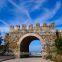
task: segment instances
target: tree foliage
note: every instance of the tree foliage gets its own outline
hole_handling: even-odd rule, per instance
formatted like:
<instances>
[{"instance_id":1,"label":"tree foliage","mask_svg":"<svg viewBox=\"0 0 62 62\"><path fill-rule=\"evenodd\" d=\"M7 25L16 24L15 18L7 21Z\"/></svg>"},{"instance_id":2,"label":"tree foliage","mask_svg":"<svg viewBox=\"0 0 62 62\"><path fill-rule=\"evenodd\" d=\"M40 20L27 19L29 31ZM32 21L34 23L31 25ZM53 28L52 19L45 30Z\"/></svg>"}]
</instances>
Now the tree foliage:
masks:
<instances>
[{"instance_id":1,"label":"tree foliage","mask_svg":"<svg viewBox=\"0 0 62 62\"><path fill-rule=\"evenodd\" d=\"M59 32L57 30L56 34L57 38L55 41L55 45L57 49L57 51L60 55L61 52L62 55L62 37L59 37Z\"/></svg>"}]
</instances>

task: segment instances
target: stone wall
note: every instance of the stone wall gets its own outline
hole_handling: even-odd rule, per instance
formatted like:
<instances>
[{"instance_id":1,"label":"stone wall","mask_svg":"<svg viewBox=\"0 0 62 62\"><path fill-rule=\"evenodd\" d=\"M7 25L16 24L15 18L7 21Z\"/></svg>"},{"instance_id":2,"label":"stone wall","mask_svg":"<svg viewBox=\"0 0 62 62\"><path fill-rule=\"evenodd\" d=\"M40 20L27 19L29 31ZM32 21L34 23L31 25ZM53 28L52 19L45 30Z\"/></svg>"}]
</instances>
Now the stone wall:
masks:
<instances>
[{"instance_id":1,"label":"stone wall","mask_svg":"<svg viewBox=\"0 0 62 62\"><path fill-rule=\"evenodd\" d=\"M45 44L46 45L50 45L48 46L52 47L52 43L53 45L55 38L56 40L56 34L54 28L54 24L50 24L50 25L43 24L43 26L40 26L40 24L36 24L34 27L31 23L31 26L30 24L28 28L25 24L21 26L23 27L21 29L19 25L15 26L17 27L12 26L10 27L10 31L7 35L6 33L5 39L7 43L8 42L9 43L9 47L15 54L20 51L18 51L20 47L20 45L18 43L20 39L21 38L25 35L31 33L33 33L38 35L42 38L40 39L44 39L42 40L46 42L44 42ZM46 47L46 48L48 52L48 47ZM61 32L60 33L61 35Z\"/></svg>"}]
</instances>

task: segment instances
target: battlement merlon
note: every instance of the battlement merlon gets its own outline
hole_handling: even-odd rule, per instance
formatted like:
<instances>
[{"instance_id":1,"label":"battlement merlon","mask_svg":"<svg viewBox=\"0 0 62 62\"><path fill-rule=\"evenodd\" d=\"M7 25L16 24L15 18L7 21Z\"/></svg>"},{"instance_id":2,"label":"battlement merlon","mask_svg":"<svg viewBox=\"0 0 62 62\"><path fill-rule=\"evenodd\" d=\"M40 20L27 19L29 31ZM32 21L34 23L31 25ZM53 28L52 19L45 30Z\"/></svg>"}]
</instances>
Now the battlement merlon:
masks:
<instances>
[{"instance_id":1,"label":"battlement merlon","mask_svg":"<svg viewBox=\"0 0 62 62\"><path fill-rule=\"evenodd\" d=\"M55 25L56 24L52 23L49 25L48 25L45 23L44 22L42 26L41 27L40 23L36 23L36 25L34 27L33 24L30 24L28 27L26 24L22 24L20 27L20 25L12 26L11 24L9 32L10 31L11 32L15 32L16 30L16 32L20 30L23 31L27 31L31 32L38 31L47 31L54 30L55 26Z\"/></svg>"}]
</instances>

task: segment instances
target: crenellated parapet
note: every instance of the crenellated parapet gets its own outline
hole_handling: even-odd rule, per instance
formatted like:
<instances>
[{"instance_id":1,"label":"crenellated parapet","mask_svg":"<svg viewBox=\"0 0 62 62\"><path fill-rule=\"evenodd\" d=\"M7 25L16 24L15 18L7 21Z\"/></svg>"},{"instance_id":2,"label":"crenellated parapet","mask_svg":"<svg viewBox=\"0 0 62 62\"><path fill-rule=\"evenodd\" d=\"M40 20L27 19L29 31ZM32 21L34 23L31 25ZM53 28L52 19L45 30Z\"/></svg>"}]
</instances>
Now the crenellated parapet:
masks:
<instances>
[{"instance_id":1,"label":"crenellated parapet","mask_svg":"<svg viewBox=\"0 0 62 62\"><path fill-rule=\"evenodd\" d=\"M55 33L54 27L56 26L53 24L53 23L49 25L48 26L45 22L43 25L40 25L40 23L35 23L37 24L33 26L33 24L31 24L28 26L25 24L20 25L22 26L18 25L14 26L10 26L10 31L9 29L10 32L9 33L10 39L11 37L12 42L18 42L20 38L21 37L26 34L29 33L35 33L39 34L42 38L46 38L45 37L50 39L51 40L53 35L54 39L56 34Z\"/></svg>"},{"instance_id":2,"label":"crenellated parapet","mask_svg":"<svg viewBox=\"0 0 62 62\"><path fill-rule=\"evenodd\" d=\"M43 37L44 37L48 38L47 37L51 40L53 38L55 38L56 34L55 25L56 24L52 23L48 25L45 23L42 25L39 24L41 23L35 23L37 24L33 26L33 24L31 24L28 26L25 24L20 25L22 26L18 25L14 26L10 26L10 28L9 32L10 30L9 35L14 42L17 42L19 38L28 33L36 33ZM62 36L62 31L60 29L59 31L59 35ZM49 37L50 35L50 39Z\"/></svg>"},{"instance_id":3,"label":"crenellated parapet","mask_svg":"<svg viewBox=\"0 0 62 62\"><path fill-rule=\"evenodd\" d=\"M10 26L10 30L8 31L13 32L19 32L19 31L23 33L23 34L29 32L37 32L38 33L43 31L47 32L53 30L54 30L55 26L55 25L56 24L52 23L49 25L48 26L45 22L43 25L40 25L40 23L35 23L37 24L33 26L33 24L31 24L28 26L25 24L20 25L22 26L18 25L14 26Z\"/></svg>"}]
</instances>

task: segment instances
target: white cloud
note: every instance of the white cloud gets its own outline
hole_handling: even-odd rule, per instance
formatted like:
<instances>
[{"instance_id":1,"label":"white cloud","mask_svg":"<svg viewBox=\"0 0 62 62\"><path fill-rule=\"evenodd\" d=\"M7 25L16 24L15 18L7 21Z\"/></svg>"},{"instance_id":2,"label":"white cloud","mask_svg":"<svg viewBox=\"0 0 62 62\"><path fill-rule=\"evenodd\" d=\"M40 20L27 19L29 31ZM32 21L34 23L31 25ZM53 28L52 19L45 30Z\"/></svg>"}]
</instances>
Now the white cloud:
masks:
<instances>
[{"instance_id":1,"label":"white cloud","mask_svg":"<svg viewBox=\"0 0 62 62\"><path fill-rule=\"evenodd\" d=\"M0 20L0 22L1 22L7 26L8 28L9 26L9 24L3 20Z\"/></svg>"},{"instance_id":2,"label":"white cloud","mask_svg":"<svg viewBox=\"0 0 62 62\"><path fill-rule=\"evenodd\" d=\"M18 10L27 16L27 20L31 21L32 20L26 8L22 7L23 6L18 6L16 3L11 0L9 0L7 1L13 5L13 6L17 8L17 10Z\"/></svg>"},{"instance_id":3,"label":"white cloud","mask_svg":"<svg viewBox=\"0 0 62 62\"><path fill-rule=\"evenodd\" d=\"M21 5L17 5L16 3L11 0L7 0L15 7L16 7L16 10L14 10L18 13L21 13L22 11L22 14L25 14L27 18L28 19L24 22L28 24L26 25L29 25L27 22L31 23L32 20L27 9L24 7L23 6L22 2ZM36 0L32 0L27 2L35 2L39 4L34 7L36 8L33 8L34 10L38 8L39 8L39 7L41 4L42 3L46 1L47 0L38 0L34 1ZM18 14L14 14L18 16L16 17L19 17ZM46 11L47 11L47 10L46 9ZM20 22L21 22L21 21L20 20Z\"/></svg>"},{"instance_id":4,"label":"white cloud","mask_svg":"<svg viewBox=\"0 0 62 62\"><path fill-rule=\"evenodd\" d=\"M46 13L42 15L42 16L36 19L37 20L41 22L41 21L45 21L48 20L48 19L53 17L57 12L59 10L61 6L61 2L57 2L54 8Z\"/></svg>"},{"instance_id":5,"label":"white cloud","mask_svg":"<svg viewBox=\"0 0 62 62\"><path fill-rule=\"evenodd\" d=\"M36 0L35 2L37 3L32 9L31 11L33 11L40 8L40 6L42 6L45 1L46 3L46 0Z\"/></svg>"},{"instance_id":6,"label":"white cloud","mask_svg":"<svg viewBox=\"0 0 62 62\"><path fill-rule=\"evenodd\" d=\"M2 27L0 27L1 32L8 32L9 30L10 24L3 20L0 20L0 22L2 22L4 24L6 25Z\"/></svg>"},{"instance_id":7,"label":"white cloud","mask_svg":"<svg viewBox=\"0 0 62 62\"><path fill-rule=\"evenodd\" d=\"M0 27L1 32L9 32L9 28L7 27Z\"/></svg>"},{"instance_id":8,"label":"white cloud","mask_svg":"<svg viewBox=\"0 0 62 62\"><path fill-rule=\"evenodd\" d=\"M21 0L19 1L24 3L29 2L34 2L39 3L45 0L27 0L25 1Z\"/></svg>"}]
</instances>

